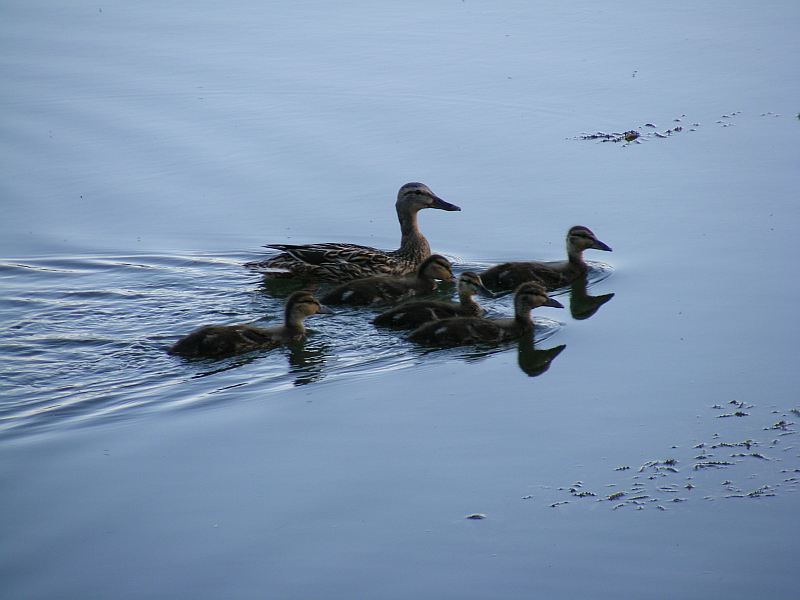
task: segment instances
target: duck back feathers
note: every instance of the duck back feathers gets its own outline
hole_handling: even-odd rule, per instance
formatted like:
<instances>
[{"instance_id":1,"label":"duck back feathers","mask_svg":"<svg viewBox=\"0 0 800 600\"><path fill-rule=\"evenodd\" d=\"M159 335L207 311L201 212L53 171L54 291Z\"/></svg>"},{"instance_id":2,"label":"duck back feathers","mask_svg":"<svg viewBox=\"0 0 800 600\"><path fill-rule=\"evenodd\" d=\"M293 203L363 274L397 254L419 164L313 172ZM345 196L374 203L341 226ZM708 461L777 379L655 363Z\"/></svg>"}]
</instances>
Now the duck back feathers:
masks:
<instances>
[{"instance_id":1,"label":"duck back feathers","mask_svg":"<svg viewBox=\"0 0 800 600\"><path fill-rule=\"evenodd\" d=\"M246 267L259 271L270 277L298 277L330 281L346 281L373 276L392 275L396 276L413 273L422 261L430 255L430 248L427 240L420 231L417 224L417 214L421 209L430 208L449 211L461 211L459 207L438 197L424 184L414 182L403 185L398 192L396 210L402 233L400 248L393 251L385 251L366 246L346 243L329 243L298 245L282 244L271 244L266 247L282 251L277 256L261 261L246 263Z\"/></svg>"}]
</instances>

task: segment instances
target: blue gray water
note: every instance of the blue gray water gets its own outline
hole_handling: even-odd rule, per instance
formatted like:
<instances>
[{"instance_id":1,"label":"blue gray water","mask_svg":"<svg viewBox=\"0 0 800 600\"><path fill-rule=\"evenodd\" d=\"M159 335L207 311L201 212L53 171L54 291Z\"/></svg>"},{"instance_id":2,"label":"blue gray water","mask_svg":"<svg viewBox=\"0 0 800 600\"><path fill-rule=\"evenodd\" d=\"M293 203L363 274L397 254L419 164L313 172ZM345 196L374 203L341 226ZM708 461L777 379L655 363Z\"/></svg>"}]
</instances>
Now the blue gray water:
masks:
<instances>
[{"instance_id":1,"label":"blue gray water","mask_svg":"<svg viewBox=\"0 0 800 600\"><path fill-rule=\"evenodd\" d=\"M799 209L798 6L788 1L760 8L741 1L678 7L657 3L486 4L468 1L379 6L368 3L86 3L6 2L0 22L0 287L0 482L0 573L3 598L180 597L380 598L795 597L800 465L796 300L799 285L790 265ZM289 287L268 285L240 264L266 254L263 243L342 241L394 248L400 238L392 204L399 185L421 180L463 212L425 211L419 221L434 250L451 257L459 270L520 258L559 259L568 226L589 225L615 252L588 252L594 271L584 299L565 289L558 296L567 309L539 309L537 344L427 352L370 325L371 309L309 319L310 335L304 345L218 361L184 361L163 352L178 336L205 322L276 322ZM639 143L603 142L585 135L639 131ZM509 297L485 302L494 315L510 311Z\"/></svg>"}]
</instances>

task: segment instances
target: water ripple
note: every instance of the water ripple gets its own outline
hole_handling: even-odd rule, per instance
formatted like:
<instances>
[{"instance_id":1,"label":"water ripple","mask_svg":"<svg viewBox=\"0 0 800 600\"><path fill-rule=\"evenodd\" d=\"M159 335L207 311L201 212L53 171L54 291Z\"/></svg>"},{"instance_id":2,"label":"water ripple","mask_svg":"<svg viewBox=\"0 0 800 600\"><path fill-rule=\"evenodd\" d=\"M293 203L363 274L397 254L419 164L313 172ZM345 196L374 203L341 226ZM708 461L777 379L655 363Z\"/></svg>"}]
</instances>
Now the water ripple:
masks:
<instances>
[{"instance_id":1,"label":"water ripple","mask_svg":"<svg viewBox=\"0 0 800 600\"><path fill-rule=\"evenodd\" d=\"M181 335L202 324L246 322L269 324L279 322L285 297L298 286L292 282L265 282L240 266L249 257L239 252L211 255L136 255L45 257L0 260L0 274L6 292L0 302L0 319L5 333L0 343L0 396L0 431L22 433L86 422L98 418L129 418L139 411L198 406L242 396L249 389L259 397L293 386L321 384L329 380L368 378L380 373L451 360L474 361L512 350L515 343L498 347L433 350L416 347L400 333L373 328L371 321L379 309L341 309L335 315L310 318L307 341L294 346L218 360L185 360L167 355L165 349ZM520 367L530 375L542 373L552 358L529 342L519 345ZM561 328L560 322L535 316L537 347ZM491 317L511 314L510 295L483 301ZM589 279L589 287L612 273L608 266L594 262ZM489 263L461 263L456 271L484 269ZM452 296L453 286L445 286L438 292L443 298Z\"/></svg>"}]
</instances>

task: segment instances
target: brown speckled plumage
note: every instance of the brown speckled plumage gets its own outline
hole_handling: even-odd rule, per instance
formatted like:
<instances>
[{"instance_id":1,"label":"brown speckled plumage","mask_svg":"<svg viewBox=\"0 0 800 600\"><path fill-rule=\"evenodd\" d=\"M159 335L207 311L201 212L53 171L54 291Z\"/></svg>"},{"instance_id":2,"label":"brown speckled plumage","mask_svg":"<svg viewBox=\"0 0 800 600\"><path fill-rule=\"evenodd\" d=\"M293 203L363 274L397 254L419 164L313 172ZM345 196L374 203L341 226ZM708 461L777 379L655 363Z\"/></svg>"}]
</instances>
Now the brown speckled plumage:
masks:
<instances>
[{"instance_id":1,"label":"brown speckled plumage","mask_svg":"<svg viewBox=\"0 0 800 600\"><path fill-rule=\"evenodd\" d=\"M303 319L314 314L333 312L322 304L308 291L299 291L292 294L286 301L283 325L267 328L262 328L247 324L227 325L209 325L201 327L181 338L169 349L169 353L186 357L207 357L214 358L238 354L254 350L271 348L303 339L306 333L303 323Z\"/></svg>"},{"instance_id":2,"label":"brown speckled plumage","mask_svg":"<svg viewBox=\"0 0 800 600\"><path fill-rule=\"evenodd\" d=\"M541 306L564 308L559 302L547 296L545 287L537 283L527 282L518 287L514 295L514 317L505 319L488 319L477 317L459 317L426 323L414 330L409 337L412 341L422 344L436 346L454 346L478 344L495 344L516 339L533 330L534 326L530 313L531 309Z\"/></svg>"},{"instance_id":3,"label":"brown speckled plumage","mask_svg":"<svg viewBox=\"0 0 800 600\"><path fill-rule=\"evenodd\" d=\"M587 273L588 267L582 256L583 251L587 249L595 249L605 251L611 251L610 247L598 239L592 231L583 226L573 226L567 233L566 241L568 257L566 261L542 262L509 262L494 266L481 273L484 284L491 290L510 290L527 281L535 281L552 290L569 284Z\"/></svg>"},{"instance_id":4,"label":"brown speckled plumage","mask_svg":"<svg viewBox=\"0 0 800 600\"><path fill-rule=\"evenodd\" d=\"M400 247L392 252L361 245L344 243L327 243L296 245L288 244L271 244L266 247L282 251L278 255L265 260L246 263L246 267L256 270L269 277L299 277L316 280L345 281L379 275L402 275L413 273L422 261L431 255L428 242L419 230L417 223L417 214L421 209L430 208L459 212L460 208L441 199L422 183L407 183L399 189L396 204L396 209L402 235Z\"/></svg>"}]
</instances>

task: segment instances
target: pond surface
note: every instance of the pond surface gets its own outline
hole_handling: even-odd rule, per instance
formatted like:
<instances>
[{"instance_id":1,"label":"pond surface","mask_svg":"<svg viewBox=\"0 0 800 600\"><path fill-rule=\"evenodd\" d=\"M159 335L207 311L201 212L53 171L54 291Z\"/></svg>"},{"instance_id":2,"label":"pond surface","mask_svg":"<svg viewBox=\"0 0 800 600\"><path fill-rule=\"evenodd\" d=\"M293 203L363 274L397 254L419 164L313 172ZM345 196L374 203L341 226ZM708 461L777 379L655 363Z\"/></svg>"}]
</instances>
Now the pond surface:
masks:
<instances>
[{"instance_id":1,"label":"pond surface","mask_svg":"<svg viewBox=\"0 0 800 600\"><path fill-rule=\"evenodd\" d=\"M0 23L0 202L0 328L1 596L12 598L167 597L386 598L797 597L795 558L800 547L800 376L797 369L797 279L790 262L800 218L800 81L798 77L800 7L795 3L710 2L694 8L657 3L488 4L468 1L379 6L369 3L83 3L7 2ZM240 265L269 253L261 244L345 241L395 249L400 235L392 204L400 184L419 180L463 212L423 211L419 222L433 249L450 257L459 272L512 259L562 259L566 229L583 223L614 249L613 253L586 252L593 267L587 284L556 293L567 309L536 309L536 339L499 347L427 351L370 324L374 309L346 309L310 319L304 344L217 361L186 361L164 352L179 336L204 323L277 322L292 283L266 283ZM493 316L510 313L509 296L482 301Z\"/></svg>"}]
</instances>

